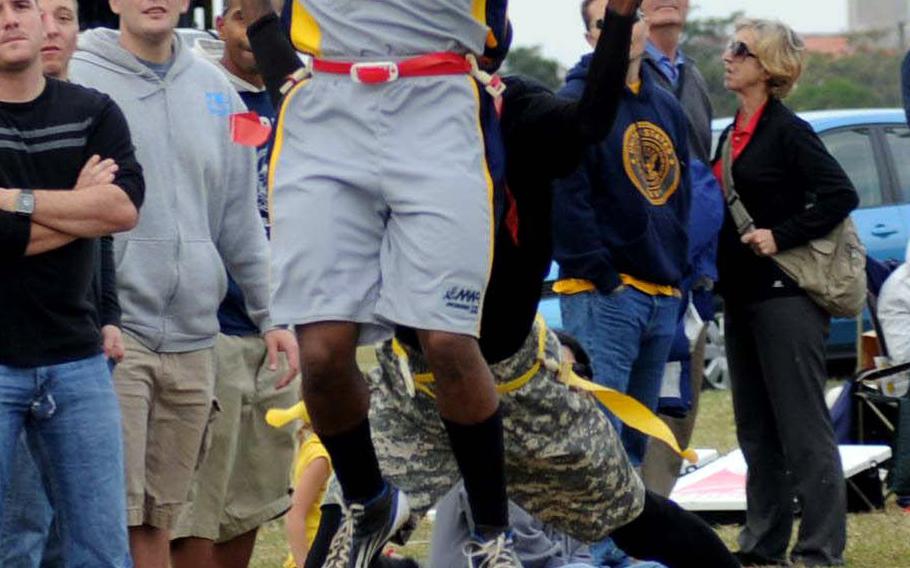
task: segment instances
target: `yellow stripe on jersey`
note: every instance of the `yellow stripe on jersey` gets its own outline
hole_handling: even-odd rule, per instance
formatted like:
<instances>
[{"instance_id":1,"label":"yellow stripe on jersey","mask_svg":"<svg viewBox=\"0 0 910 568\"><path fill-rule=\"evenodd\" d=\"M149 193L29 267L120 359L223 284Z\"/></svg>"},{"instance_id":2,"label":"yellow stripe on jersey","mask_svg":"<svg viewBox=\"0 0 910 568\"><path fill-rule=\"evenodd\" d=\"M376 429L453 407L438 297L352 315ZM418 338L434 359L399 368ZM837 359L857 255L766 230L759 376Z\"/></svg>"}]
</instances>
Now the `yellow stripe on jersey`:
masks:
<instances>
[{"instance_id":1,"label":"yellow stripe on jersey","mask_svg":"<svg viewBox=\"0 0 910 568\"><path fill-rule=\"evenodd\" d=\"M487 0L473 0L472 5L472 16L484 25L488 27L488 32L486 40L486 47L492 49L498 48L498 41L492 29L489 29L489 23L487 20Z\"/></svg>"},{"instance_id":2,"label":"yellow stripe on jersey","mask_svg":"<svg viewBox=\"0 0 910 568\"><path fill-rule=\"evenodd\" d=\"M488 197L490 226L489 227L489 261L486 282L488 283L490 278L493 264L494 246L495 246L494 191L495 188L486 154L486 141L481 120L482 104L481 95L478 84L471 76L466 77L470 84L476 101L476 116L477 132L479 137L482 154L482 160L483 176L487 187ZM479 314L477 320L477 332L479 334L483 308L481 304Z\"/></svg>"},{"instance_id":3,"label":"yellow stripe on jersey","mask_svg":"<svg viewBox=\"0 0 910 568\"><path fill-rule=\"evenodd\" d=\"M303 80L292 88L286 96L281 106L275 126L276 130L268 172L268 204L270 223L273 221L273 195L275 180L275 175L282 150L284 133L285 118L285 114L293 99L296 94L309 80Z\"/></svg>"},{"instance_id":4,"label":"yellow stripe on jersey","mask_svg":"<svg viewBox=\"0 0 910 568\"><path fill-rule=\"evenodd\" d=\"M472 0L472 16L477 20L483 24L487 26L487 19L486 21L487 14L486 12L487 4L486 0Z\"/></svg>"},{"instance_id":5,"label":"yellow stripe on jersey","mask_svg":"<svg viewBox=\"0 0 910 568\"><path fill-rule=\"evenodd\" d=\"M322 32L317 21L309 12L303 4L302 0L288 0L293 2L292 8L291 29L291 40L295 48L300 51L317 57L321 57L322 39Z\"/></svg>"}]
</instances>

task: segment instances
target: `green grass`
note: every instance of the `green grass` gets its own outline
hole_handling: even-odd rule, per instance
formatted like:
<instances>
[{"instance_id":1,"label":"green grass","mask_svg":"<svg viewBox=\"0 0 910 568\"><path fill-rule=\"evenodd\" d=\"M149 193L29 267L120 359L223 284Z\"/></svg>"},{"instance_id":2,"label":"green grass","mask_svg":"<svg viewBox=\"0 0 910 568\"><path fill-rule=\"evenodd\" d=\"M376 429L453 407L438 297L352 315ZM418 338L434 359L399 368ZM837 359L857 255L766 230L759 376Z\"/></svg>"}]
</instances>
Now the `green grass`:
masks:
<instances>
[{"instance_id":1,"label":"green grass","mask_svg":"<svg viewBox=\"0 0 910 568\"><path fill-rule=\"evenodd\" d=\"M910 568L910 515L897 508L892 500L884 512L848 515L848 546L846 554L847 566L855 568ZM715 448L724 453L737 447L730 396L729 391L705 391L702 397L701 408L694 435L693 447ZM261 532L251 566L255 568L276 568L281 566L286 554L283 524L278 521L266 526ZM430 523L424 523L413 536L411 544L401 551L423 561L427 558L431 529ZM735 551L738 526L718 526L718 533L731 549Z\"/></svg>"}]
</instances>

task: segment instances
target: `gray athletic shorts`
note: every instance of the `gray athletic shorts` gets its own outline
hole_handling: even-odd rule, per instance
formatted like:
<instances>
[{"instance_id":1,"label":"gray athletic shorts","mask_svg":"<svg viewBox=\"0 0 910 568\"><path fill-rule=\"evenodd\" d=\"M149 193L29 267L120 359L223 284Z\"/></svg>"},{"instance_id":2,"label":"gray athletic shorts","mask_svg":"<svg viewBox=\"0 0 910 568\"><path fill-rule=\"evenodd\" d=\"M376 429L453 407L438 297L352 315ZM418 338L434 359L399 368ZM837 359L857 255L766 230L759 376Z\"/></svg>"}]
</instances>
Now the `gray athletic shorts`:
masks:
<instances>
[{"instance_id":1,"label":"gray athletic shorts","mask_svg":"<svg viewBox=\"0 0 910 568\"><path fill-rule=\"evenodd\" d=\"M297 325L330 320L362 323L361 344L371 343L389 336L390 324L476 336L492 257L492 183L485 157L478 88L472 78L460 75L402 79L382 85L361 85L347 76L318 74L289 93L280 113L270 172L272 231L272 318L276 323Z\"/></svg>"}]
</instances>

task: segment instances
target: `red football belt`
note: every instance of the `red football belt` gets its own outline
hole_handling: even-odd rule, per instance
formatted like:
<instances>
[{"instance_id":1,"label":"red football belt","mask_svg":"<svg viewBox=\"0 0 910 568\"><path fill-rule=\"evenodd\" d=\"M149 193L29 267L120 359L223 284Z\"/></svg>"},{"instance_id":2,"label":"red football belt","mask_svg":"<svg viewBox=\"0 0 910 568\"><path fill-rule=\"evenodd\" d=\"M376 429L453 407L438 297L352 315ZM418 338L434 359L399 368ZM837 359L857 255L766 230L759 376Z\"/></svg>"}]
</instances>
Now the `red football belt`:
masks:
<instances>
[{"instance_id":1,"label":"red football belt","mask_svg":"<svg viewBox=\"0 0 910 568\"><path fill-rule=\"evenodd\" d=\"M469 74L473 71L471 64L463 55L447 52L442 52L425 55L403 60L399 62L371 62L359 63L332 61L313 58L313 70L317 72L342 75L350 75L354 81L366 84L379 84L394 81L400 78Z\"/></svg>"}]
</instances>

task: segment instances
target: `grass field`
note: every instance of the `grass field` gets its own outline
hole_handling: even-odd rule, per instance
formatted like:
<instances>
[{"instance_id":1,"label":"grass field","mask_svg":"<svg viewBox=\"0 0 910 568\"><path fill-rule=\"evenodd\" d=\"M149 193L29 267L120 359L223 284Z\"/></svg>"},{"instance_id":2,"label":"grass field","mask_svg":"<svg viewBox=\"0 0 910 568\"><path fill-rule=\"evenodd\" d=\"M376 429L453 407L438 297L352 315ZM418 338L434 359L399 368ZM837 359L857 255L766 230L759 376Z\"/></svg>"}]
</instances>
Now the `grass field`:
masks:
<instances>
[{"instance_id":1,"label":"grass field","mask_svg":"<svg viewBox=\"0 0 910 568\"><path fill-rule=\"evenodd\" d=\"M905 513L895 506L892 499L884 512L849 515L847 566L855 568L910 568L910 514ZM730 395L728 391L707 391L703 394L700 414L694 436L694 447L716 448L723 453L736 448L736 443ZM283 525L277 522L269 525L261 531L253 561L251 565L255 568L275 568L281 566L286 554ZM426 560L431 527L426 523L415 534L410 545L403 551L421 560ZM735 550L737 526L717 526L717 531L728 546Z\"/></svg>"}]
</instances>

